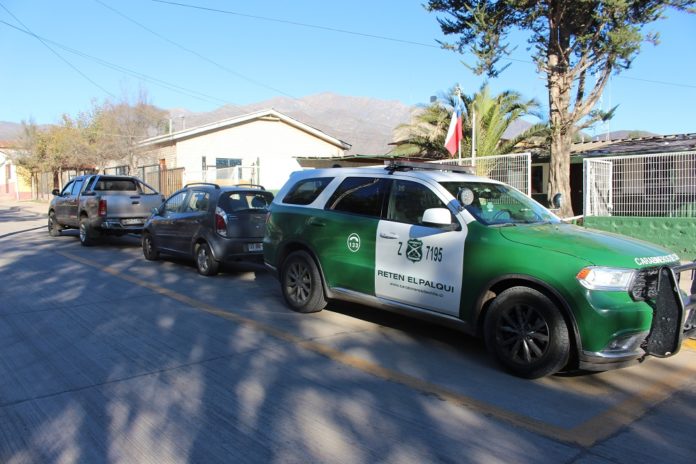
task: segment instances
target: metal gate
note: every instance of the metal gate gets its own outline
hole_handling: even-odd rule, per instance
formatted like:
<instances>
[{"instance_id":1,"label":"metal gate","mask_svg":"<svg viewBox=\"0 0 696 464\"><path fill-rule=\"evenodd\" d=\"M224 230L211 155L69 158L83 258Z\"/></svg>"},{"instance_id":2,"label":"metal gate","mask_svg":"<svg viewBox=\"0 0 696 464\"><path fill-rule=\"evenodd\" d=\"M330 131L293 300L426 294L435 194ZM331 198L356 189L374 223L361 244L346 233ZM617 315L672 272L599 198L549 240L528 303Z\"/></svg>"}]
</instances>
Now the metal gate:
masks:
<instances>
[{"instance_id":1,"label":"metal gate","mask_svg":"<svg viewBox=\"0 0 696 464\"><path fill-rule=\"evenodd\" d=\"M458 159L441 160L433 161L436 163L451 165L472 166L475 170L476 175L489 178L503 182L514 187L529 196L531 196L531 153L521 153L519 154L511 154L492 156L484 156L473 158L462 158L460 163Z\"/></svg>"},{"instance_id":2,"label":"metal gate","mask_svg":"<svg viewBox=\"0 0 696 464\"><path fill-rule=\"evenodd\" d=\"M593 159L585 159L583 168L584 178L584 214L587 216L611 216L613 208L612 177L612 161Z\"/></svg>"}]
</instances>

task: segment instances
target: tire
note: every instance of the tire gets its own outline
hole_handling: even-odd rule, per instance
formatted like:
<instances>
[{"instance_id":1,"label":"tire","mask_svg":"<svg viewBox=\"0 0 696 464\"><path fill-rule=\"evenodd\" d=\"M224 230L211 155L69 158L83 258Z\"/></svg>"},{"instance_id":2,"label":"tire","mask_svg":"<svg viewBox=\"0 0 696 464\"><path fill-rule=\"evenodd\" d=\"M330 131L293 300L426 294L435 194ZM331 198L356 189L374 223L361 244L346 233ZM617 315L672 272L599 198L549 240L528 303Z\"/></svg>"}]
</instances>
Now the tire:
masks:
<instances>
[{"instance_id":1,"label":"tire","mask_svg":"<svg viewBox=\"0 0 696 464\"><path fill-rule=\"evenodd\" d=\"M83 246L91 246L95 243L98 233L89 224L88 218L84 217L80 219L79 230L79 237L80 241Z\"/></svg>"},{"instance_id":2,"label":"tire","mask_svg":"<svg viewBox=\"0 0 696 464\"><path fill-rule=\"evenodd\" d=\"M62 228L56 219L54 211L50 211L48 218L48 231L51 237L57 237L61 235Z\"/></svg>"},{"instance_id":3,"label":"tire","mask_svg":"<svg viewBox=\"0 0 696 464\"><path fill-rule=\"evenodd\" d=\"M284 260L282 264L280 277L282 294L287 304L295 311L302 313L311 313L321 311L326 305L326 300L324 294L321 275L317 266L313 258L306 251L295 251Z\"/></svg>"},{"instance_id":4,"label":"tire","mask_svg":"<svg viewBox=\"0 0 696 464\"><path fill-rule=\"evenodd\" d=\"M150 233L144 232L142 236L142 246L143 254L146 259L150 261L154 261L158 260L160 255L159 251L155 245L152 237Z\"/></svg>"},{"instance_id":5,"label":"tire","mask_svg":"<svg viewBox=\"0 0 696 464\"><path fill-rule=\"evenodd\" d=\"M202 275L207 276L213 276L218 273L220 264L214 258L208 244L206 243L201 243L195 247L195 260L198 272Z\"/></svg>"},{"instance_id":6,"label":"tire","mask_svg":"<svg viewBox=\"0 0 696 464\"><path fill-rule=\"evenodd\" d=\"M551 300L539 291L526 287L513 287L499 294L492 303L486 315L485 324L485 340L489 351L506 370L517 376L530 379L539 378L556 373L568 363L570 352L570 342L567 324L559 310Z\"/></svg>"}]
</instances>

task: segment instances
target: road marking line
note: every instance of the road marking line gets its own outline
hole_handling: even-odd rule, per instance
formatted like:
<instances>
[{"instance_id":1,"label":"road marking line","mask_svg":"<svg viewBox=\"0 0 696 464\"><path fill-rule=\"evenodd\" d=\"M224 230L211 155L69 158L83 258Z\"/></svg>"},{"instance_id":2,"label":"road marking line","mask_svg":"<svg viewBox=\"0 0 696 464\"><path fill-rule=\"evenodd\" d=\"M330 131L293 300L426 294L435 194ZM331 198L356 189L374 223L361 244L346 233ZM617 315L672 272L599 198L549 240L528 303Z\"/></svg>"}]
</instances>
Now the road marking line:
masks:
<instances>
[{"instance_id":1,"label":"road marking line","mask_svg":"<svg viewBox=\"0 0 696 464\"><path fill-rule=\"evenodd\" d=\"M686 348L693 351L696 351L696 340L688 339L682 343L682 348Z\"/></svg>"},{"instance_id":2,"label":"road marking line","mask_svg":"<svg viewBox=\"0 0 696 464\"><path fill-rule=\"evenodd\" d=\"M92 267L207 313L254 329L345 365L385 380L403 385L426 394L435 395L448 402L456 404L470 410L551 439L585 447L589 447L601 440L609 437L622 427L629 425L643 415L652 407L668 398L688 379L696 375L696 370L686 368L678 369L671 375L623 401L617 405L573 428L568 429L522 415L467 396L407 374L389 369L361 358L356 357L326 345L304 339L288 332L226 310L132 276L123 274L121 270L110 266L104 267L99 263L67 252L55 251L59 255L87 266Z\"/></svg>"}]
</instances>

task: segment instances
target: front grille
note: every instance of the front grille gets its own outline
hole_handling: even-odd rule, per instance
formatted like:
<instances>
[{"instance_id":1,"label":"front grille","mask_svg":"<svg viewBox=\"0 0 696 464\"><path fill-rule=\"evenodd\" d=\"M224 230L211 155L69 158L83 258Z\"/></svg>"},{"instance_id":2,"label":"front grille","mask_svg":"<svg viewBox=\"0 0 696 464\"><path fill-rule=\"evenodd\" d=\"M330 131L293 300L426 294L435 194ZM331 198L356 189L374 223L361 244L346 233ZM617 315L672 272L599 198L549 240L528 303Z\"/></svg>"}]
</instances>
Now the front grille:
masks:
<instances>
[{"instance_id":1,"label":"front grille","mask_svg":"<svg viewBox=\"0 0 696 464\"><path fill-rule=\"evenodd\" d=\"M652 268L647 268L639 270L636 275L629 291L631 296L634 301L643 301L649 299L653 300L657 297L658 289L658 277L660 268L656 267Z\"/></svg>"}]
</instances>

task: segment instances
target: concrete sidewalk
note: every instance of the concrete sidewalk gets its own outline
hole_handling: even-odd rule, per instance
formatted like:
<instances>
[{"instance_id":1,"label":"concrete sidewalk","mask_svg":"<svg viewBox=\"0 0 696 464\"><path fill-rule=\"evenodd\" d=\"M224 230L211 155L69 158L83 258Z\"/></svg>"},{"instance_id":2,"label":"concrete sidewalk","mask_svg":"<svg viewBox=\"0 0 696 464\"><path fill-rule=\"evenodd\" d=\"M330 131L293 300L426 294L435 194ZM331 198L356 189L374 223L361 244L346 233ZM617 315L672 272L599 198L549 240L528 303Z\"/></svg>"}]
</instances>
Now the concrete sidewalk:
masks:
<instances>
[{"instance_id":1,"label":"concrete sidewalk","mask_svg":"<svg viewBox=\"0 0 696 464\"><path fill-rule=\"evenodd\" d=\"M8 199L0 198L0 239L25 231L36 230L47 226L47 220L48 202L36 201L19 201Z\"/></svg>"}]
</instances>

